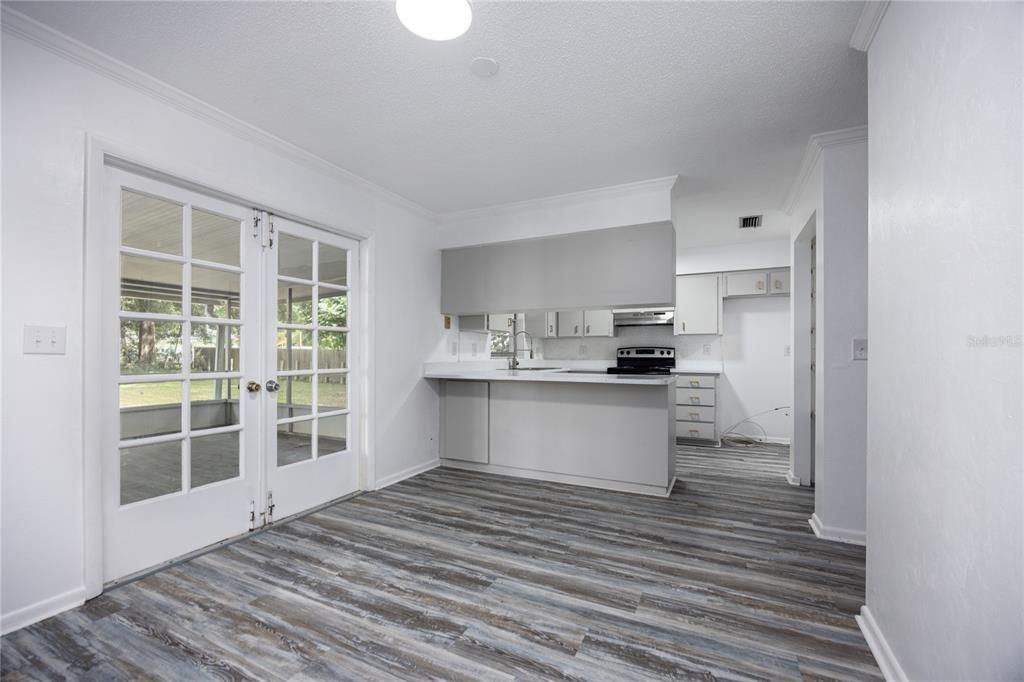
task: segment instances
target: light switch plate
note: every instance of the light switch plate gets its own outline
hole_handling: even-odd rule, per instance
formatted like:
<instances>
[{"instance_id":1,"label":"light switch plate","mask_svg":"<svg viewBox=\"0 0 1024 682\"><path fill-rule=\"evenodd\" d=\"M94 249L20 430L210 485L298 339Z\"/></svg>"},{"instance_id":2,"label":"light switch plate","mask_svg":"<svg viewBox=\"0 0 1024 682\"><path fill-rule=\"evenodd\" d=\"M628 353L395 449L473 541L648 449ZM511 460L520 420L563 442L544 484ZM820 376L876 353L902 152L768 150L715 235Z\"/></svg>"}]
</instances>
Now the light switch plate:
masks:
<instances>
[{"instance_id":1,"label":"light switch plate","mask_svg":"<svg viewBox=\"0 0 1024 682\"><path fill-rule=\"evenodd\" d=\"M852 342L852 360L868 360L868 340L865 338L855 338Z\"/></svg>"},{"instance_id":2,"label":"light switch plate","mask_svg":"<svg viewBox=\"0 0 1024 682\"><path fill-rule=\"evenodd\" d=\"M66 351L66 327L26 325L24 329L24 344L23 353L28 354L52 354L63 355Z\"/></svg>"}]
</instances>

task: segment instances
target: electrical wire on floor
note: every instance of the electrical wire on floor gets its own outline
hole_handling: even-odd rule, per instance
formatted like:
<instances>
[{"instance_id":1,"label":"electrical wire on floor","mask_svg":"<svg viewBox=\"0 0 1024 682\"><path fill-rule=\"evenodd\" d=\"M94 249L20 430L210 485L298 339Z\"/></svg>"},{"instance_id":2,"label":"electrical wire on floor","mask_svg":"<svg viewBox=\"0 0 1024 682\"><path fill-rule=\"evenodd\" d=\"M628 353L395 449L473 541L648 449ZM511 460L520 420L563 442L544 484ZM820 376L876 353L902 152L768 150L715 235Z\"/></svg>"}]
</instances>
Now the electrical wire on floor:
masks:
<instances>
[{"instance_id":1,"label":"electrical wire on floor","mask_svg":"<svg viewBox=\"0 0 1024 682\"><path fill-rule=\"evenodd\" d=\"M725 429L721 437L721 441L737 447L752 447L766 444L768 440L767 432L763 426L753 419L780 411L792 409L790 406L780 406L749 416ZM744 424L750 424L760 429L762 436L760 440L753 436L741 433L735 431L735 429Z\"/></svg>"}]
</instances>

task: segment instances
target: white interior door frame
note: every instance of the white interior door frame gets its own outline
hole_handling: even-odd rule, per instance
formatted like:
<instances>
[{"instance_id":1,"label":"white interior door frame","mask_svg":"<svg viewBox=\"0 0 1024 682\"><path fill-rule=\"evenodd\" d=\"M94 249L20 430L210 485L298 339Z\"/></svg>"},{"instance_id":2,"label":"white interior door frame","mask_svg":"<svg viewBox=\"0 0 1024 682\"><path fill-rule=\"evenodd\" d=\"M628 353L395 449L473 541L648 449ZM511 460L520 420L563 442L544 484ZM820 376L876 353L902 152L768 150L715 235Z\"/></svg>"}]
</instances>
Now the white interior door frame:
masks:
<instances>
[{"instance_id":1,"label":"white interior door frame","mask_svg":"<svg viewBox=\"0 0 1024 682\"><path fill-rule=\"evenodd\" d=\"M811 274L813 267L811 259L811 241L816 233L816 214L812 214L791 245L791 349L793 380L793 401L790 458L790 469L786 477L792 485L810 486L813 481L813 460L814 444L812 439L811 412L814 408L812 401L811 381L812 375L810 364L813 359L811 352L811 307L814 303L811 299Z\"/></svg>"},{"instance_id":2,"label":"white interior door frame","mask_svg":"<svg viewBox=\"0 0 1024 682\"><path fill-rule=\"evenodd\" d=\"M235 176L211 174L208 169L185 166L178 160L86 132L85 141L84 231L82 307L83 313L81 381L82 385L82 458L80 476L82 482L83 590L85 600L103 592L104 533L103 512L103 430L113 417L104 410L103 394L108 388L104 371L103 296L104 269L110 266L105 258L105 213L102 206L107 164L227 201L243 204L358 241L360 270L359 305L365 312L363 325L356 333L361 335L360 371L365 379L361 386L361 455L359 463L359 483L362 490L373 489L375 481L375 461L373 417L375 290L371 285L374 268L374 237L301 217L247 196L244 184Z\"/></svg>"}]
</instances>

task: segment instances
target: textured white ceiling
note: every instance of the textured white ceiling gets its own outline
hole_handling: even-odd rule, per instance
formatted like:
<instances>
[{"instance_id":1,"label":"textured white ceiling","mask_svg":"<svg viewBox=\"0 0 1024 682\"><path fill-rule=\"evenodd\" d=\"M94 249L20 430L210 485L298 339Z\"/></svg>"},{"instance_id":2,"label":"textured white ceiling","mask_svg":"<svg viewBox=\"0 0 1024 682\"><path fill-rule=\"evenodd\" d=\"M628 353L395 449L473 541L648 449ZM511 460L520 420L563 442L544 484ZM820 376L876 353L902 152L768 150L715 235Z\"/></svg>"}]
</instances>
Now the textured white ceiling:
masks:
<instances>
[{"instance_id":1,"label":"textured white ceiling","mask_svg":"<svg viewBox=\"0 0 1024 682\"><path fill-rule=\"evenodd\" d=\"M809 134L866 123L866 56L847 47L863 3L493 2L476 1L472 28L461 38L445 44L418 39L398 25L391 2L282 3L185 2L134 2L12 3L15 8L71 36L430 209L444 212L547 196L679 173L683 195L729 196L752 213L779 208L796 173ZM498 76L482 81L469 71L472 57L493 56L502 64Z\"/></svg>"}]
</instances>

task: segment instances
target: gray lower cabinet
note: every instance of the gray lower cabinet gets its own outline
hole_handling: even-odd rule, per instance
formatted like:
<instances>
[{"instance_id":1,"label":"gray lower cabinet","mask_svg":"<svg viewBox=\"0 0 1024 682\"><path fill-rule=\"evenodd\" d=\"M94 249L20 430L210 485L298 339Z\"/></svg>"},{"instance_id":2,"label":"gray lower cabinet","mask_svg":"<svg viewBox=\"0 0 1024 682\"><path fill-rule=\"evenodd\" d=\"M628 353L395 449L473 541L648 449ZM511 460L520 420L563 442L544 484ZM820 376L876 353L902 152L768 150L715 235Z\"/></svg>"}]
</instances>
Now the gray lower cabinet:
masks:
<instances>
[{"instance_id":1,"label":"gray lower cabinet","mask_svg":"<svg viewBox=\"0 0 1024 682\"><path fill-rule=\"evenodd\" d=\"M479 381L445 380L443 384L441 400L441 458L483 463L489 463L489 382Z\"/></svg>"},{"instance_id":2,"label":"gray lower cabinet","mask_svg":"<svg viewBox=\"0 0 1024 682\"><path fill-rule=\"evenodd\" d=\"M717 401L717 375L678 375L676 387L676 438L718 442L716 405Z\"/></svg>"}]
</instances>

